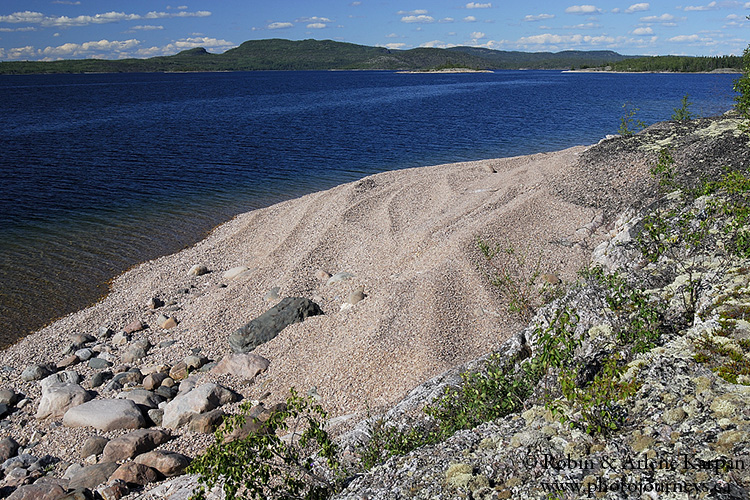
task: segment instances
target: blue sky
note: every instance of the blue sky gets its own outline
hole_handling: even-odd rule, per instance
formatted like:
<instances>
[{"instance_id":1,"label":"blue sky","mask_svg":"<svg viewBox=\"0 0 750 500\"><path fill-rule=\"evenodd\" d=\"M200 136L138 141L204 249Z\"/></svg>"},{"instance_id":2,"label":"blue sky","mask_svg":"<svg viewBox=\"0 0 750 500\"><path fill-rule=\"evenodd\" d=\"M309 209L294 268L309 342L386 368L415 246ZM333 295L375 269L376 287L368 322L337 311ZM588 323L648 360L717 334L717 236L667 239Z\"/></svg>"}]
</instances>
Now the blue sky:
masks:
<instances>
[{"instance_id":1,"label":"blue sky","mask_svg":"<svg viewBox=\"0 0 750 500\"><path fill-rule=\"evenodd\" d=\"M750 42L750 1L669 0L656 2L602 1L591 3L528 0L467 2L460 0L245 0L193 0L177 3L148 0L3 0L0 4L0 60L51 60L67 58L101 58L148 57L173 54L186 49L201 46L212 52L222 52L247 40L268 38L305 39L326 39L398 49L468 45L503 50L541 51L580 50L614 50L623 54L740 55Z\"/></svg>"}]
</instances>

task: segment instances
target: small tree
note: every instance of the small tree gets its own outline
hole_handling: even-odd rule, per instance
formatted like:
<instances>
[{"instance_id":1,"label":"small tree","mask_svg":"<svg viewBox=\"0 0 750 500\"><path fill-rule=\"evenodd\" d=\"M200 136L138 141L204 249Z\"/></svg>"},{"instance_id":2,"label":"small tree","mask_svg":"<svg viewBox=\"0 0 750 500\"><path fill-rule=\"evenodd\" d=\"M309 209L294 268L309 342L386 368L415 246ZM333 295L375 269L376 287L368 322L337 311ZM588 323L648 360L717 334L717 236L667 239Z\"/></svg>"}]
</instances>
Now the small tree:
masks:
<instances>
[{"instance_id":1,"label":"small tree","mask_svg":"<svg viewBox=\"0 0 750 500\"><path fill-rule=\"evenodd\" d=\"M639 111L639 108L633 107L631 103L627 102L622 105L625 114L620 120L620 125L618 129L619 134L626 136L632 135L646 128L646 124L641 120L635 118L636 113Z\"/></svg>"},{"instance_id":2,"label":"small tree","mask_svg":"<svg viewBox=\"0 0 750 500\"><path fill-rule=\"evenodd\" d=\"M750 46L744 50L743 59L743 75L734 82L733 89L737 94L734 99L735 101L735 108L739 113L743 121L739 128L744 132L750 132Z\"/></svg>"},{"instance_id":3,"label":"small tree","mask_svg":"<svg viewBox=\"0 0 750 500\"><path fill-rule=\"evenodd\" d=\"M689 107L693 104L689 100L689 95L685 94L682 99L680 108L674 108L674 112L672 116L672 120L679 121L687 121L692 120L695 116L689 111Z\"/></svg>"}]
</instances>

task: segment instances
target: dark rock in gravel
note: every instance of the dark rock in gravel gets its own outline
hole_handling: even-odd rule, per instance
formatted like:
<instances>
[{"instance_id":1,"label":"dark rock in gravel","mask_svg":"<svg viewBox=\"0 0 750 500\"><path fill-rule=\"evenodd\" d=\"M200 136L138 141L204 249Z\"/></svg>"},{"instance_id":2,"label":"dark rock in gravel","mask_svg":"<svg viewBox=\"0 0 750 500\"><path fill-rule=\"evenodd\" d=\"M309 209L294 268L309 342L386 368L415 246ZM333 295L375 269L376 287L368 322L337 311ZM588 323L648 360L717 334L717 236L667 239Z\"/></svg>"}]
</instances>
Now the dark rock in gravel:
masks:
<instances>
[{"instance_id":1,"label":"dark rock in gravel","mask_svg":"<svg viewBox=\"0 0 750 500\"><path fill-rule=\"evenodd\" d=\"M7 473L15 468L19 468L28 469L32 464L36 463L40 459L35 456L28 453L23 453L17 456L12 457L4 461L0 466L1 469Z\"/></svg>"},{"instance_id":2,"label":"dark rock in gravel","mask_svg":"<svg viewBox=\"0 0 750 500\"><path fill-rule=\"evenodd\" d=\"M21 379L25 381L33 381L40 380L50 375L55 371L54 367L49 365L35 364L36 365L31 365L24 369L21 375Z\"/></svg>"},{"instance_id":3,"label":"dark rock in gravel","mask_svg":"<svg viewBox=\"0 0 750 500\"><path fill-rule=\"evenodd\" d=\"M99 487L96 491L103 500L119 500L129 494L130 490L125 482L119 479L110 482L109 484Z\"/></svg>"},{"instance_id":4,"label":"dark rock in gravel","mask_svg":"<svg viewBox=\"0 0 750 500\"><path fill-rule=\"evenodd\" d=\"M14 390L10 389L0 389L0 403L5 405L12 406L16 404L21 398L19 394L17 394Z\"/></svg>"},{"instance_id":5,"label":"dark rock in gravel","mask_svg":"<svg viewBox=\"0 0 750 500\"><path fill-rule=\"evenodd\" d=\"M89 359L87 364L91 368L97 370L105 369L111 367L112 363L105 359L98 357L94 357Z\"/></svg>"},{"instance_id":6,"label":"dark rock in gravel","mask_svg":"<svg viewBox=\"0 0 750 500\"><path fill-rule=\"evenodd\" d=\"M55 484L30 484L18 487L13 493L8 496L8 500L59 500L65 496L65 489L59 485Z\"/></svg>"},{"instance_id":7,"label":"dark rock in gravel","mask_svg":"<svg viewBox=\"0 0 750 500\"><path fill-rule=\"evenodd\" d=\"M208 412L194 415L190 419L186 426L189 431L197 432L205 434L210 434L214 432L223 421L226 414L220 409L215 409Z\"/></svg>"},{"instance_id":8,"label":"dark rock in gravel","mask_svg":"<svg viewBox=\"0 0 750 500\"><path fill-rule=\"evenodd\" d=\"M94 500L95 498L93 493L90 489L84 488L78 488L68 493L58 500Z\"/></svg>"},{"instance_id":9,"label":"dark rock in gravel","mask_svg":"<svg viewBox=\"0 0 750 500\"><path fill-rule=\"evenodd\" d=\"M167 432L155 429L140 429L132 432L109 441L103 450L102 461L107 462L117 462L131 458L154 449L158 446L168 441L171 437Z\"/></svg>"},{"instance_id":10,"label":"dark rock in gravel","mask_svg":"<svg viewBox=\"0 0 750 500\"><path fill-rule=\"evenodd\" d=\"M152 391L156 389L160 386L164 379L168 378L168 374L161 372L155 372L157 373L152 373L145 376L142 382L143 387L147 390Z\"/></svg>"},{"instance_id":11,"label":"dark rock in gravel","mask_svg":"<svg viewBox=\"0 0 750 500\"><path fill-rule=\"evenodd\" d=\"M140 320L134 320L123 328L123 331L127 333L127 334L131 334L145 329L148 326Z\"/></svg>"},{"instance_id":12,"label":"dark rock in gravel","mask_svg":"<svg viewBox=\"0 0 750 500\"><path fill-rule=\"evenodd\" d=\"M80 348L89 343L96 341L96 338L90 335L86 334L75 334L71 335L70 339L72 343L75 348Z\"/></svg>"},{"instance_id":13,"label":"dark rock in gravel","mask_svg":"<svg viewBox=\"0 0 750 500\"><path fill-rule=\"evenodd\" d=\"M106 437L100 436L91 436L85 440L81 447L80 454L81 458L84 459L92 455L97 456L103 452L104 448L109 441Z\"/></svg>"},{"instance_id":14,"label":"dark rock in gravel","mask_svg":"<svg viewBox=\"0 0 750 500\"><path fill-rule=\"evenodd\" d=\"M126 462L119 467L110 477L110 480L120 480L126 483L128 486L133 485L141 486L158 481L162 475L155 469L146 465L141 464L134 462Z\"/></svg>"},{"instance_id":15,"label":"dark rock in gravel","mask_svg":"<svg viewBox=\"0 0 750 500\"><path fill-rule=\"evenodd\" d=\"M184 469L189 465L190 461L189 457L179 453L161 450L156 450L139 455L134 459L134 462L148 466L156 470L164 476L169 477L175 476L183 473Z\"/></svg>"},{"instance_id":16,"label":"dark rock in gravel","mask_svg":"<svg viewBox=\"0 0 750 500\"><path fill-rule=\"evenodd\" d=\"M4 437L0 442L0 462L4 462L11 458L15 456L19 448L19 444L16 440L11 437Z\"/></svg>"},{"instance_id":17,"label":"dark rock in gravel","mask_svg":"<svg viewBox=\"0 0 750 500\"><path fill-rule=\"evenodd\" d=\"M230 354L221 359L210 372L218 375L227 374L231 374L241 379L252 380L259 374L267 370L271 362L263 357L253 353L247 353L243 354Z\"/></svg>"},{"instance_id":18,"label":"dark rock in gravel","mask_svg":"<svg viewBox=\"0 0 750 500\"><path fill-rule=\"evenodd\" d=\"M149 300L149 304L148 304L151 309L157 309L164 306L165 304L163 300L158 297L153 297Z\"/></svg>"},{"instance_id":19,"label":"dark rock in gravel","mask_svg":"<svg viewBox=\"0 0 750 500\"><path fill-rule=\"evenodd\" d=\"M147 411L147 416L150 421L156 426L161 426L163 419L163 409L151 409Z\"/></svg>"},{"instance_id":20,"label":"dark rock in gravel","mask_svg":"<svg viewBox=\"0 0 750 500\"><path fill-rule=\"evenodd\" d=\"M79 363L81 361L79 357L74 354L70 354L72 355L67 356L56 363L56 369L60 370L67 368Z\"/></svg>"},{"instance_id":21,"label":"dark rock in gravel","mask_svg":"<svg viewBox=\"0 0 750 500\"><path fill-rule=\"evenodd\" d=\"M108 462L101 463L84 467L75 472L70 479L69 484L69 488L74 490L81 488L95 489L98 486L108 481L110 477L119 467L118 463Z\"/></svg>"},{"instance_id":22,"label":"dark rock in gravel","mask_svg":"<svg viewBox=\"0 0 750 500\"><path fill-rule=\"evenodd\" d=\"M117 373L107 384L104 389L106 391L117 391L127 387L132 387L142 384L143 376L138 369L134 369L128 371Z\"/></svg>"},{"instance_id":23,"label":"dark rock in gravel","mask_svg":"<svg viewBox=\"0 0 750 500\"><path fill-rule=\"evenodd\" d=\"M317 304L306 298L286 297L277 304L230 335L229 344L234 353L248 353L258 346L274 338L288 325L304 321L307 317L323 314L322 310Z\"/></svg>"},{"instance_id":24,"label":"dark rock in gravel","mask_svg":"<svg viewBox=\"0 0 750 500\"><path fill-rule=\"evenodd\" d=\"M162 397L167 400L171 400L177 395L177 391L175 387L168 387L163 385L154 390L154 394L158 396Z\"/></svg>"},{"instance_id":25,"label":"dark rock in gravel","mask_svg":"<svg viewBox=\"0 0 750 500\"><path fill-rule=\"evenodd\" d=\"M149 409L157 408L159 404L167 398L163 397L145 389L132 389L134 390L125 391L118 394L118 398L128 399L133 401L140 406Z\"/></svg>"},{"instance_id":26,"label":"dark rock in gravel","mask_svg":"<svg viewBox=\"0 0 750 500\"><path fill-rule=\"evenodd\" d=\"M102 371L95 373L92 377L90 381L90 387L93 388L99 387L109 380L111 380L114 376L113 372L106 370L108 371Z\"/></svg>"}]
</instances>

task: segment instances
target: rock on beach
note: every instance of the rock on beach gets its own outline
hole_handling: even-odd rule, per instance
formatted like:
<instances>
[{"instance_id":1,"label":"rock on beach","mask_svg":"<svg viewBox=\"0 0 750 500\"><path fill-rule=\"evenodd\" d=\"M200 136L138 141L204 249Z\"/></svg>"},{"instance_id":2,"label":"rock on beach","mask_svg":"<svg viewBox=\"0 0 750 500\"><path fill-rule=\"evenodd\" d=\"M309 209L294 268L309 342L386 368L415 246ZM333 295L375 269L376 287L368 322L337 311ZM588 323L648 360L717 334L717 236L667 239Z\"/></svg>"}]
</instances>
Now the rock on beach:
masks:
<instances>
[{"instance_id":1,"label":"rock on beach","mask_svg":"<svg viewBox=\"0 0 750 500\"><path fill-rule=\"evenodd\" d=\"M292 324L302 322L308 317L323 314L322 310L318 304L306 298L294 297L286 297L277 304L230 335L229 344L234 353L248 353L258 346L276 337L283 329Z\"/></svg>"},{"instance_id":2,"label":"rock on beach","mask_svg":"<svg viewBox=\"0 0 750 500\"><path fill-rule=\"evenodd\" d=\"M145 420L141 411L133 401L126 399L96 399L71 408L63 415L63 424L68 427L91 427L103 431L108 431L120 429L137 429L145 426Z\"/></svg>"}]
</instances>

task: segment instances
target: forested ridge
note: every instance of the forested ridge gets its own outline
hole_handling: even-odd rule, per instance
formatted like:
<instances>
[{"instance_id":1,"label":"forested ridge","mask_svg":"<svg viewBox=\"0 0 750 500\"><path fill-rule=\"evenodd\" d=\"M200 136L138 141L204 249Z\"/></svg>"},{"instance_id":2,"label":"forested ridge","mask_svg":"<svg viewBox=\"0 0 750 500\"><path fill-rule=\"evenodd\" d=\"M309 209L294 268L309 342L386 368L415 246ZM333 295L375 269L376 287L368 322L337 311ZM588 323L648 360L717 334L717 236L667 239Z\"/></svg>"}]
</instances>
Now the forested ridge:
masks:
<instances>
[{"instance_id":1,"label":"forested ridge","mask_svg":"<svg viewBox=\"0 0 750 500\"><path fill-rule=\"evenodd\" d=\"M398 50L325 40L311 40L295 41L280 39L248 41L221 54L210 53L203 48L193 48L173 55L139 59L133 58L116 60L86 59L51 61L12 61L0 62L0 74L77 73L227 71L279 70L424 70L452 67L488 70L517 69L553 69L560 70L594 68L618 71L711 71L722 68L740 68L741 58L734 56L710 57L684 57L670 56L648 57L627 56L611 51L583 51L539 52L501 51L477 47L421 48Z\"/></svg>"}]
</instances>

